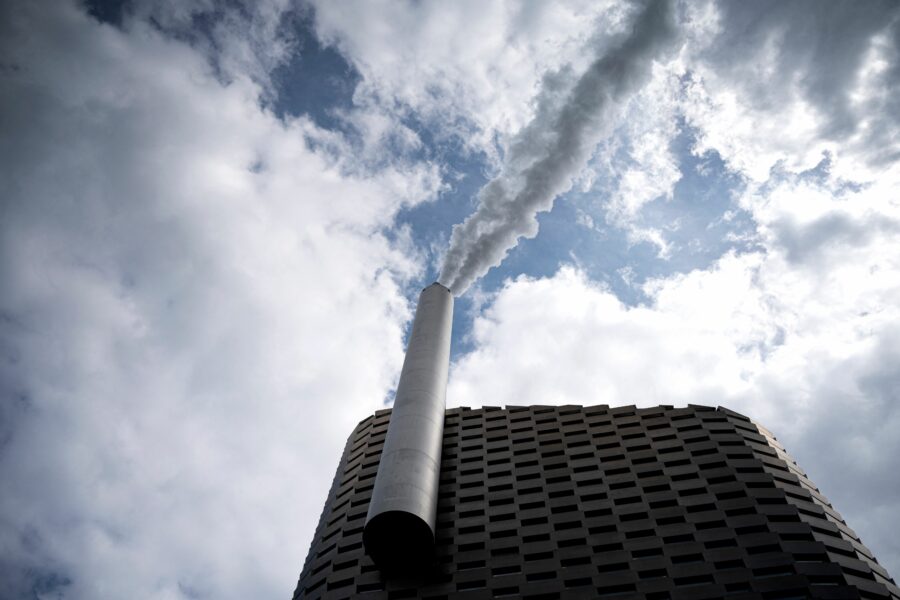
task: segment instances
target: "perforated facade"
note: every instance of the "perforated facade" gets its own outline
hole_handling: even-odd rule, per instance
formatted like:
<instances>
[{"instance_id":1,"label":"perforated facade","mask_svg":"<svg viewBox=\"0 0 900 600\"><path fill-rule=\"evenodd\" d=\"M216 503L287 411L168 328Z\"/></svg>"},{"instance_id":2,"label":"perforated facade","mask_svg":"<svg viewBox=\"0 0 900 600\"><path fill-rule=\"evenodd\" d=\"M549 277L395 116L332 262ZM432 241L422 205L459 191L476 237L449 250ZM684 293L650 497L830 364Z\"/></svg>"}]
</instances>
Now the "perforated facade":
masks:
<instances>
[{"instance_id":1,"label":"perforated facade","mask_svg":"<svg viewBox=\"0 0 900 600\"><path fill-rule=\"evenodd\" d=\"M532 600L580 598L702 599L707 598L760 599L898 599L900 592L883 568L770 433L747 418L724 408L614 407L602 406L543 406L447 410L445 423L437 520L436 564L417 580L385 578L365 553L361 534L391 410L380 411L360 423L349 439L293 598L435 599L527 598Z\"/></svg>"}]
</instances>

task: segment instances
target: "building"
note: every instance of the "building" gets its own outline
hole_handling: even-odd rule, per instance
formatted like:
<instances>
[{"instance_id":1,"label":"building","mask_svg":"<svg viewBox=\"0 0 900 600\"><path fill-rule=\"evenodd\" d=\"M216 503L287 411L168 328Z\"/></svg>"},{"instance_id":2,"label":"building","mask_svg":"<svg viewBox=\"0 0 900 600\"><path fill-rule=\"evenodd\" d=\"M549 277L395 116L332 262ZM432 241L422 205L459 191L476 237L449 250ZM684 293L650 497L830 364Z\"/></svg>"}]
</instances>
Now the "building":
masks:
<instances>
[{"instance_id":1,"label":"building","mask_svg":"<svg viewBox=\"0 0 900 600\"><path fill-rule=\"evenodd\" d=\"M349 437L293 598L445 599L525 598L534 600L578 598L653 599L899 599L900 592L885 571L767 429L728 409L696 406L647 408L595 406L542 406L447 410L444 419L434 541L434 558L418 577L385 575L368 556L362 537L391 410L380 411L361 422Z\"/></svg>"},{"instance_id":2,"label":"building","mask_svg":"<svg viewBox=\"0 0 900 600\"><path fill-rule=\"evenodd\" d=\"M359 424L348 440L293 598L429 599L434 600L517 598L540 600L593 598L698 600L717 598L779 600L812 598L900 600L900 589L769 432L742 415L723 408L541 406L445 410L453 304L452 290L436 282L422 290L392 410L380 411Z\"/></svg>"}]
</instances>

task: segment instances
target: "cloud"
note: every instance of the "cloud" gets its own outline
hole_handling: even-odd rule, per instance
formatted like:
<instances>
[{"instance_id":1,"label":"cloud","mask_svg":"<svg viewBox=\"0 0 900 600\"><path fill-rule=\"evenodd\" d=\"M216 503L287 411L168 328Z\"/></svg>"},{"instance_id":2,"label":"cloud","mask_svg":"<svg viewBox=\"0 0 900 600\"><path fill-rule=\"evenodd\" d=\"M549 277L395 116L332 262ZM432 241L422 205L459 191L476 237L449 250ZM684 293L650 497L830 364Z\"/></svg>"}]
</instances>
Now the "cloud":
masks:
<instances>
[{"instance_id":1,"label":"cloud","mask_svg":"<svg viewBox=\"0 0 900 600\"><path fill-rule=\"evenodd\" d=\"M632 101L622 125L597 151L583 182L584 198L603 210L608 225L624 229L633 241L647 240L659 246L661 258L679 254L658 211L645 209L657 200L671 200L683 172L690 173L692 162L678 146L686 144L697 157L720 159L735 178L732 188L763 186L782 177L817 171L849 185L881 181L900 157L900 131L894 116L900 70L900 14L895 3L869 3L861 10L851 3L839 3L823 13L815 3L806 2L741 5L725 2L680 3L680 33L684 43L676 60L655 67L653 79ZM697 204L708 191L686 183L679 192Z\"/></svg>"},{"instance_id":2,"label":"cloud","mask_svg":"<svg viewBox=\"0 0 900 600\"><path fill-rule=\"evenodd\" d=\"M671 199L675 185L682 177L678 159L671 146L679 131L679 123L683 68L677 59L666 64L657 63L653 65L648 83L630 101L612 136L601 142L591 162L589 178L582 185L596 197L596 203L602 205L606 212L607 221L621 227L634 230L639 227L644 206L658 198Z\"/></svg>"},{"instance_id":3,"label":"cloud","mask_svg":"<svg viewBox=\"0 0 900 600\"><path fill-rule=\"evenodd\" d=\"M298 42L295 35L294 26L303 13L302 9L296 10L291 0L256 0L252 2L241 0L225 3L208 0L144 0L140 2L125 2L120 9L122 24L127 28L133 23L151 23L171 37L189 42L193 49L203 54L213 68L217 78L225 82L236 78L249 77L264 88L263 93L269 98L273 93L271 75L274 69L287 60L290 54L297 50ZM87 2L88 6L102 3Z\"/></svg>"},{"instance_id":4,"label":"cloud","mask_svg":"<svg viewBox=\"0 0 900 600\"><path fill-rule=\"evenodd\" d=\"M402 334L410 313L401 287L421 270L401 238L393 243L383 234L400 208L432 198L440 180L432 167L399 161L373 168L354 159L354 148L303 118L282 122L260 106L265 89L237 68L225 82L204 53L136 17L119 29L93 21L75 4L60 2L51 9L30 2L6 7L0 22L3 61L0 133L0 169L3 188L0 227L0 492L0 596L88 598L249 598L286 596L291 592L347 433L387 397L402 361Z\"/></svg>"},{"instance_id":5,"label":"cloud","mask_svg":"<svg viewBox=\"0 0 900 600\"><path fill-rule=\"evenodd\" d=\"M900 7L894 2L870 2L863 6L839 1L823 12L816 2L803 1L786 4L776 2L748 5L725 2L708 5L704 19L696 19L699 33L687 59L690 71L689 100L684 107L689 122L701 131L696 151L716 150L733 168L746 174L754 181L766 181L770 169L780 163L783 168L797 172L815 167L825 151L833 154L835 173L859 181L875 179L880 168L900 157L900 131L895 117L900 64L897 59L900 22Z\"/></svg>"},{"instance_id":6,"label":"cloud","mask_svg":"<svg viewBox=\"0 0 900 600\"><path fill-rule=\"evenodd\" d=\"M346 3L314 2L316 29L320 38L338 47L364 78L357 91L357 99L376 98L396 112L413 114L440 136L458 136L468 149L485 151L499 159L496 149L534 117L534 95L546 73L571 65L576 72L586 69L593 55L584 49L608 44L629 25L629 8L615 1L594 2L583 0L563 3L469 2L436 3L354 2Z\"/></svg>"}]
</instances>

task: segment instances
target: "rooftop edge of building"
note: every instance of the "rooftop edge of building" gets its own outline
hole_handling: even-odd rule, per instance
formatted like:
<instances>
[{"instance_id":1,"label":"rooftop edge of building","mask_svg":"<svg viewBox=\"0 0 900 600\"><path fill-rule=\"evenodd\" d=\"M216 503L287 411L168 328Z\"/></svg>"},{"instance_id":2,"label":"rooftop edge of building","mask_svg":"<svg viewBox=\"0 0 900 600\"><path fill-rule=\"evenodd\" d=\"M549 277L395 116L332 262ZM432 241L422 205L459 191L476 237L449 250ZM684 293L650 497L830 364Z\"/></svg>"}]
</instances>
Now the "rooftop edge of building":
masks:
<instances>
[{"instance_id":1,"label":"rooftop edge of building","mask_svg":"<svg viewBox=\"0 0 900 600\"><path fill-rule=\"evenodd\" d=\"M590 410L592 414L597 414L601 411L620 416L631 416L626 413L639 411L670 410L717 411L729 416L752 423L774 438L771 432L751 417L720 405L716 406L689 404L682 406L668 405L664 404L641 407L635 405L611 406L607 404L596 404L588 405L568 404L556 405L534 404L530 405L512 405L498 406L486 405L478 407L461 406L444 409L446 416L472 412L479 412L505 411L514 412L531 411L538 412L539 409L547 412L560 409L570 409L583 411ZM358 422L357 427L363 425L370 420L392 413L392 407L387 407L376 411Z\"/></svg>"}]
</instances>

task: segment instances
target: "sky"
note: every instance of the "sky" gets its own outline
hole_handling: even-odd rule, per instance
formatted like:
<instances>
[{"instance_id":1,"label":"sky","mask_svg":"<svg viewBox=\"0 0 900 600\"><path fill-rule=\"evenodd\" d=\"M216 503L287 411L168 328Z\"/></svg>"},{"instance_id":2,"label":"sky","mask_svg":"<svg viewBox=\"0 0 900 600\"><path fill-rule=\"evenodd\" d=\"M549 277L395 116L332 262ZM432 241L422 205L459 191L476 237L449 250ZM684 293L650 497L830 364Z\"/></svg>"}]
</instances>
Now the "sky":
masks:
<instances>
[{"instance_id":1,"label":"sky","mask_svg":"<svg viewBox=\"0 0 900 600\"><path fill-rule=\"evenodd\" d=\"M8 0L0 4L0 505L0 599L205 599L288 598L294 588L346 437L358 421L391 403L419 290L440 277L457 293L447 406L551 404L722 405L747 415L770 428L891 573L900 574L900 189L900 8L895 1L572 0L567 2L244 0Z\"/></svg>"}]
</instances>

